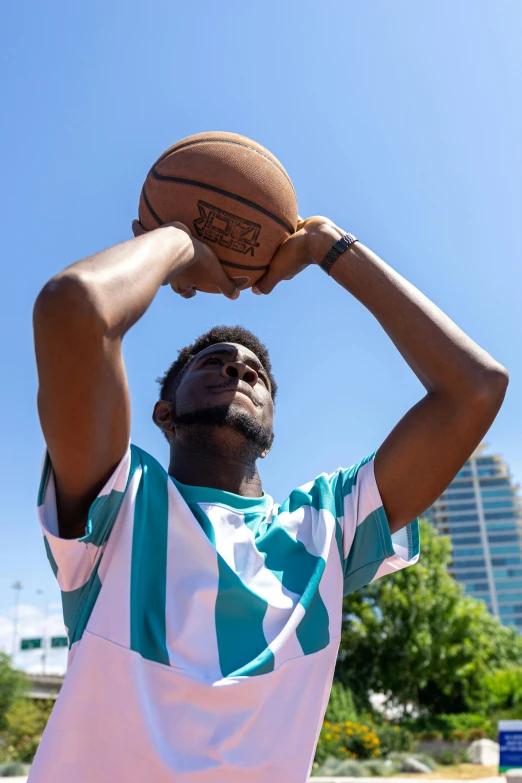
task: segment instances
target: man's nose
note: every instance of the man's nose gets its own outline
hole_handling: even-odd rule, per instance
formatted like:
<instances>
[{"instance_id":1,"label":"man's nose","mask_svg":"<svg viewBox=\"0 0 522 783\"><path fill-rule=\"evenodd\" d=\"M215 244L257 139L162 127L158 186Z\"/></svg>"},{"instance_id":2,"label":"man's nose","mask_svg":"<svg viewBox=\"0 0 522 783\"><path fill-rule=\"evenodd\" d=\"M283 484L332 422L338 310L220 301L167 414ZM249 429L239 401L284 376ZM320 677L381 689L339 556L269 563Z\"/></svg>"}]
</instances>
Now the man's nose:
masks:
<instances>
[{"instance_id":1,"label":"man's nose","mask_svg":"<svg viewBox=\"0 0 522 783\"><path fill-rule=\"evenodd\" d=\"M229 378L236 378L250 384L253 388L258 380L258 374L254 369L242 362L228 362L223 366L222 373Z\"/></svg>"}]
</instances>

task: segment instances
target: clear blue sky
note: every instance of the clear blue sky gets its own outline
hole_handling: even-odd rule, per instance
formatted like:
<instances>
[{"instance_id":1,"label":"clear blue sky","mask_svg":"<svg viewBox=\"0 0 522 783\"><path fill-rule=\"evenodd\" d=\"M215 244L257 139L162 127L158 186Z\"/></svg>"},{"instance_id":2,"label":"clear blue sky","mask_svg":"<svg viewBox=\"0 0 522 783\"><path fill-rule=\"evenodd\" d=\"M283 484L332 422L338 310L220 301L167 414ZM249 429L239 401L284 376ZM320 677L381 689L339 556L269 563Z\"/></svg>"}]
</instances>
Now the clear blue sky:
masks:
<instances>
[{"instance_id":1,"label":"clear blue sky","mask_svg":"<svg viewBox=\"0 0 522 783\"><path fill-rule=\"evenodd\" d=\"M23 604L38 605L37 589L44 589L53 603L59 598L36 524L35 501L43 444L35 408L36 383L30 313L37 291L52 274L73 261L129 237L143 179L155 158L177 139L202 130L231 130L257 139L278 156L294 181L301 215L324 214L352 232L430 297L479 343L511 371L511 384L504 407L485 440L508 460L517 479L522 477L521 251L522 177L522 4L517 0L440 0L435 4L413 0L283 0L204 2L93 0L86 5L54 0L47 3L13 3L3 6L0 51L3 91L1 220L4 264L1 311L3 380L0 386L2 449L0 636L8 634L13 580L24 582ZM132 439L165 463L168 447L149 419L157 391L155 380L176 356L176 350L215 323L241 323L258 333L270 348L280 388L274 450L261 468L266 490L277 498L321 472L352 464L377 448L400 417L423 395L423 388L370 314L319 270L311 268L264 299L246 292L237 303L203 294L188 302L163 289L147 314L126 339L125 352L133 403Z\"/></svg>"}]
</instances>

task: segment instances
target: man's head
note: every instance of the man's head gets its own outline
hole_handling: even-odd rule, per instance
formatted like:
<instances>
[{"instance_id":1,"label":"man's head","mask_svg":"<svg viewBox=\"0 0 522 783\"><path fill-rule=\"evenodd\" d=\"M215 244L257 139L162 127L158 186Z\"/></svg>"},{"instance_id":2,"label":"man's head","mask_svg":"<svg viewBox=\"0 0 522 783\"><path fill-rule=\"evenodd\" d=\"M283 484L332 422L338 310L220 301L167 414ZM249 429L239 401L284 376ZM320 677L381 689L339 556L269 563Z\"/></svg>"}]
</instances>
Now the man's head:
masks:
<instances>
[{"instance_id":1,"label":"man's head","mask_svg":"<svg viewBox=\"0 0 522 783\"><path fill-rule=\"evenodd\" d=\"M273 403L277 388L272 372L268 351L255 335L240 326L232 327L215 327L181 350L176 360L160 380L160 399L154 410L154 421L162 430L171 444L177 439L201 447L218 433L221 445L225 445L240 458L255 459L268 453L273 439Z\"/></svg>"}]
</instances>

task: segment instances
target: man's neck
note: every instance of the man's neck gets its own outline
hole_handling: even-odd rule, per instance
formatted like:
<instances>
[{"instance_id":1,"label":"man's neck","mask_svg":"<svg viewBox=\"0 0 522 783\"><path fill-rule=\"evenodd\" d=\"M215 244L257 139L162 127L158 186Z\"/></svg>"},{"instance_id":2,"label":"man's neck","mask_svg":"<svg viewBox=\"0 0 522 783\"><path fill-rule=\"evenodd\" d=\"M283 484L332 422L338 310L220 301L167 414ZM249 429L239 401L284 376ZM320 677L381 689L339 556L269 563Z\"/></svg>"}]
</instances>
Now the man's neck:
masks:
<instances>
[{"instance_id":1,"label":"man's neck","mask_svg":"<svg viewBox=\"0 0 522 783\"><path fill-rule=\"evenodd\" d=\"M249 455L241 455L241 449L234 449L231 443L221 444L214 438L209 437L206 443L189 443L181 441L177 438L171 444L169 472L174 478L184 484L219 489L246 497L260 497L263 493L261 481L257 469L255 459Z\"/></svg>"}]
</instances>

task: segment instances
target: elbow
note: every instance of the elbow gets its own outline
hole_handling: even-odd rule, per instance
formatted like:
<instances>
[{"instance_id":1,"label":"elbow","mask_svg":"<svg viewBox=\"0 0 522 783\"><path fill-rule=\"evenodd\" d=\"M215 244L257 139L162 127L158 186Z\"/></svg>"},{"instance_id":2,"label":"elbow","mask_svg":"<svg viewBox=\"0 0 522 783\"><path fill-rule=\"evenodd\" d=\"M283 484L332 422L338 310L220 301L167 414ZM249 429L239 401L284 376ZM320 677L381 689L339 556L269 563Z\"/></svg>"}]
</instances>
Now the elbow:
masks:
<instances>
[{"instance_id":1,"label":"elbow","mask_svg":"<svg viewBox=\"0 0 522 783\"><path fill-rule=\"evenodd\" d=\"M506 393L509 382L509 374L506 368L498 363L496 363L484 370L483 376L477 386L474 395L474 402L477 407L482 407L492 409L496 412L500 409Z\"/></svg>"},{"instance_id":2,"label":"elbow","mask_svg":"<svg viewBox=\"0 0 522 783\"><path fill-rule=\"evenodd\" d=\"M61 329L70 329L75 327L104 330L103 320L94 290L78 273L66 270L48 281L43 287L36 298L33 313L33 325L35 331Z\"/></svg>"}]
</instances>

